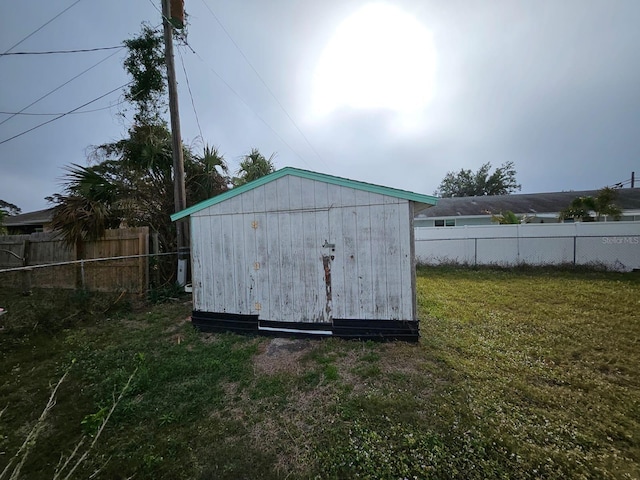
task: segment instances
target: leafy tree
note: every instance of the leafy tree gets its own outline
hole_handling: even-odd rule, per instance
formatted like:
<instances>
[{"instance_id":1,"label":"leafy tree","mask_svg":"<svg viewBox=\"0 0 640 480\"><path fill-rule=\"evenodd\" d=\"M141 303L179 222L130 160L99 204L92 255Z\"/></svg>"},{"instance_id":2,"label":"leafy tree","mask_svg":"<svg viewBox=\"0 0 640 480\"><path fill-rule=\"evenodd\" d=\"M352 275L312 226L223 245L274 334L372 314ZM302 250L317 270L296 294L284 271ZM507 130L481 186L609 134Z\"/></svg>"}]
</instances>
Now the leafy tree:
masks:
<instances>
[{"instance_id":1,"label":"leafy tree","mask_svg":"<svg viewBox=\"0 0 640 480\"><path fill-rule=\"evenodd\" d=\"M460 197L471 196L502 195L509 194L521 189L521 185L516 182L516 171L513 162L508 161L498 168L490 175L491 165L489 162L482 165L475 173L468 169L462 169L458 172L448 172L433 195L444 197Z\"/></svg>"},{"instance_id":2,"label":"leafy tree","mask_svg":"<svg viewBox=\"0 0 640 480\"><path fill-rule=\"evenodd\" d=\"M4 224L4 220L7 216L19 214L22 210L20 208L13 204L0 199L0 234L6 234L7 230Z\"/></svg>"},{"instance_id":3,"label":"leafy tree","mask_svg":"<svg viewBox=\"0 0 640 480\"><path fill-rule=\"evenodd\" d=\"M608 187L599 190L595 197L587 196L576 197L567 208L560 212L560 220L571 219L587 222L592 221L600 221L603 216L611 216L615 220L619 220L623 211L614 203L617 198L617 190Z\"/></svg>"},{"instance_id":4,"label":"leafy tree","mask_svg":"<svg viewBox=\"0 0 640 480\"><path fill-rule=\"evenodd\" d=\"M240 163L240 167L237 172L238 176L233 178L233 185L237 187L245 184L267 175L275 171L273 160L276 157L274 152L268 159L263 156L257 148L252 148L251 152L243 157L243 159Z\"/></svg>"},{"instance_id":5,"label":"leafy tree","mask_svg":"<svg viewBox=\"0 0 640 480\"><path fill-rule=\"evenodd\" d=\"M128 50L128 54L124 61L124 68L134 80L126 87L124 96L127 101L135 105L136 111L133 121L138 124L156 124L161 122L161 115L167 110L166 97L166 77L163 39L161 34L147 24L143 24L141 33L136 37L123 42Z\"/></svg>"},{"instance_id":6,"label":"leafy tree","mask_svg":"<svg viewBox=\"0 0 640 480\"><path fill-rule=\"evenodd\" d=\"M5 201L1 199L0 200L0 211L3 211L5 214L10 216L19 214L21 213L21 209L17 206L14 204Z\"/></svg>"}]
</instances>

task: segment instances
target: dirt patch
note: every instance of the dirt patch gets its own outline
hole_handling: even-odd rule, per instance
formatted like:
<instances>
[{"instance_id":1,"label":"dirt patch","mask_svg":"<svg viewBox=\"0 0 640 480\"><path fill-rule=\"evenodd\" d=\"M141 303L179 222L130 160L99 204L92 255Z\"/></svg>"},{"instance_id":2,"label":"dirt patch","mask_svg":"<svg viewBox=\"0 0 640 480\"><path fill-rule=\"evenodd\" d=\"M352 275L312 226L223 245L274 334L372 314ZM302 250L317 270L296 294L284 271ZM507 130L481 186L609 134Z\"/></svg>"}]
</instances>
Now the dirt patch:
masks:
<instances>
[{"instance_id":1,"label":"dirt patch","mask_svg":"<svg viewBox=\"0 0 640 480\"><path fill-rule=\"evenodd\" d=\"M420 350L422 348L420 345L401 342L383 344L380 351L381 357L379 364L382 372L386 374L391 373L398 373L408 375L424 375L424 363L421 359L422 356Z\"/></svg>"},{"instance_id":2,"label":"dirt patch","mask_svg":"<svg viewBox=\"0 0 640 480\"><path fill-rule=\"evenodd\" d=\"M285 373L300 374L303 370L301 359L307 351L311 349L314 341L303 339L274 338L266 342L262 343L258 354L254 356L254 366L257 372L270 375L278 373Z\"/></svg>"}]
</instances>

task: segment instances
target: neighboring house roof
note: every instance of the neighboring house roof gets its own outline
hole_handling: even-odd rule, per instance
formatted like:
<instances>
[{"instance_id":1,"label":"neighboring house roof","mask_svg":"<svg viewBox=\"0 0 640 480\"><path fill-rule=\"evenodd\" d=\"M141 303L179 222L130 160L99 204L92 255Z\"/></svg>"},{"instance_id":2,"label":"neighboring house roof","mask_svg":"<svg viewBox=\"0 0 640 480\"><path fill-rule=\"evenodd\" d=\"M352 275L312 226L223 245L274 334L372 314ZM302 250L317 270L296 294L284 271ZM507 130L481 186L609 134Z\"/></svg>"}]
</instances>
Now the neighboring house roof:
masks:
<instances>
[{"instance_id":1,"label":"neighboring house roof","mask_svg":"<svg viewBox=\"0 0 640 480\"><path fill-rule=\"evenodd\" d=\"M253 189L288 175L327 183L340 186L403 199L411 201L428 206L435 205L438 201L437 197L419 194L403 190L357 181L335 176L290 167L286 167L247 184L240 186L181 211L171 215L172 221L175 221Z\"/></svg>"},{"instance_id":2,"label":"neighboring house roof","mask_svg":"<svg viewBox=\"0 0 640 480\"><path fill-rule=\"evenodd\" d=\"M437 205L421 213L422 218L490 215L508 211L518 214L525 214L529 215L557 213L569 206L574 198L584 196L597 196L599 190L589 190L585 191L577 191L525 194L517 194L490 196L439 198ZM640 210L640 188L617 189L617 199L613 202L623 210Z\"/></svg>"},{"instance_id":3,"label":"neighboring house roof","mask_svg":"<svg viewBox=\"0 0 640 480\"><path fill-rule=\"evenodd\" d=\"M53 213L53 208L49 209L46 209L15 215L5 217L3 223L4 227L18 227L40 225L46 224L52 221Z\"/></svg>"}]
</instances>

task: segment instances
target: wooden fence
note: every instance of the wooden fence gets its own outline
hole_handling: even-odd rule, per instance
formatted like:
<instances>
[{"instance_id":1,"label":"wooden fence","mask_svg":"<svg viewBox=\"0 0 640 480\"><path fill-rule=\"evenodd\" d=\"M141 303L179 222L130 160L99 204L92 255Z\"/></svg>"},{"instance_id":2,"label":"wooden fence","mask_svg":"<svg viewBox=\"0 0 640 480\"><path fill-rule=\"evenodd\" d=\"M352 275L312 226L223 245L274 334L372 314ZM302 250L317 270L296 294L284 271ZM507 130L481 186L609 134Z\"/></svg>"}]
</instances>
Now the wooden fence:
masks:
<instances>
[{"instance_id":1,"label":"wooden fence","mask_svg":"<svg viewBox=\"0 0 640 480\"><path fill-rule=\"evenodd\" d=\"M149 277L149 232L148 227L107 230L104 237L98 241L84 242L80 245L71 247L64 242L55 232L0 236L0 286L13 286L27 290L32 286L39 288L83 288L96 291L125 291L142 293L148 289ZM2 272L2 270L17 267L35 267L35 268L18 271ZM132 258L111 259L112 257L136 257ZM108 259L99 261L90 261L95 259ZM40 265L49 265L46 267L36 267Z\"/></svg>"}]
</instances>

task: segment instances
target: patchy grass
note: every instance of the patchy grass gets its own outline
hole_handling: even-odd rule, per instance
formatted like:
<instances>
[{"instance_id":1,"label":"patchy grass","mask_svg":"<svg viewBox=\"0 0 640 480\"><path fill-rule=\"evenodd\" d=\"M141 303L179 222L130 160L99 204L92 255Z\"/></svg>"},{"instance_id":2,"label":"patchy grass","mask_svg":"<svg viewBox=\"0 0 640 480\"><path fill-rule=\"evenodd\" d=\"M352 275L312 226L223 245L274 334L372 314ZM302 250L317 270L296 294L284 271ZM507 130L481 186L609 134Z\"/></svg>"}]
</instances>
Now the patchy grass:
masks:
<instances>
[{"instance_id":1,"label":"patchy grass","mask_svg":"<svg viewBox=\"0 0 640 480\"><path fill-rule=\"evenodd\" d=\"M473 270L419 269L418 290L422 338L420 344L271 339L195 333L187 320L192 306L183 300L171 304L141 306L117 296L70 298L61 293L41 292L26 299L4 289L0 294L0 303L10 309L1 321L8 327L0 335L0 397L7 407L0 419L0 471L18 449L45 406L52 386L71 365L53 408L23 468L23 478L51 478L61 455L68 456L82 435L91 440L105 413L137 367L136 374L76 478L85 478L100 468L95 478L214 479L235 478L639 478L640 466L640 282L637 274L543 270Z\"/></svg>"}]
</instances>

